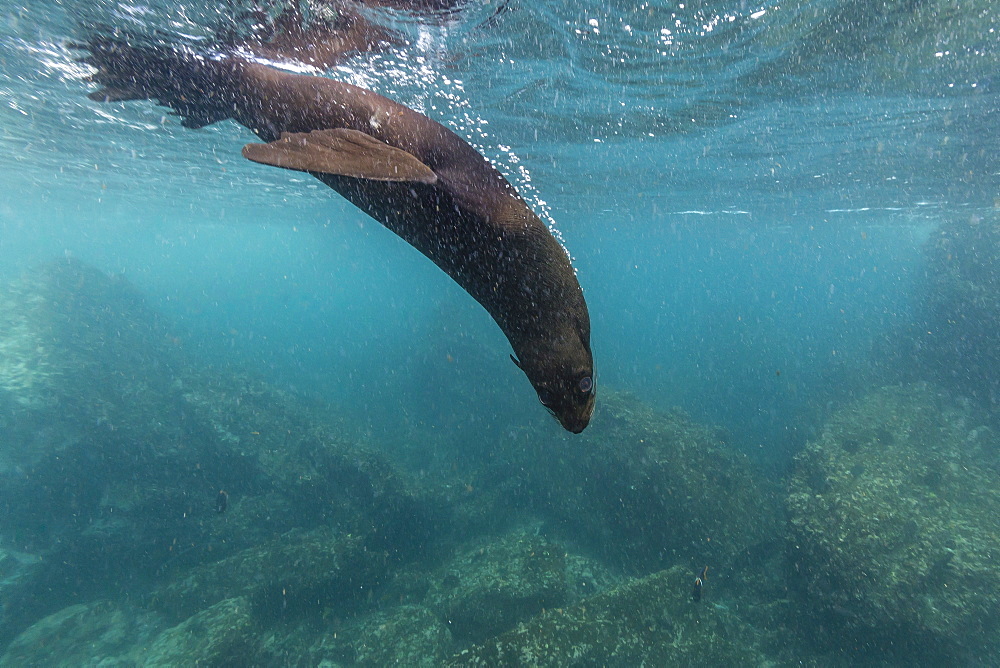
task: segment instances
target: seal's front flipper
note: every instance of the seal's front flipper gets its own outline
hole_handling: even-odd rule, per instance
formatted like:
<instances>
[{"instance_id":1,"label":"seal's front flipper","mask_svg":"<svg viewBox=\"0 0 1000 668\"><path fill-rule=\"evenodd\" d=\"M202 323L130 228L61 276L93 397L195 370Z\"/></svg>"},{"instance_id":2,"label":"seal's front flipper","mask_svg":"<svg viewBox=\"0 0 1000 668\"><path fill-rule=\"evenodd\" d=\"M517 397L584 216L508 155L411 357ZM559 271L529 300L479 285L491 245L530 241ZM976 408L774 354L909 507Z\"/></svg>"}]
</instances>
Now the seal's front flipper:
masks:
<instances>
[{"instance_id":1,"label":"seal's front flipper","mask_svg":"<svg viewBox=\"0 0 1000 668\"><path fill-rule=\"evenodd\" d=\"M435 183L438 177L430 168L413 155L401 149L393 147L369 135L355 130L341 128L329 130L317 130L306 133L282 133L281 139L267 144L248 144L241 150L244 157L255 162L288 169L383 181Z\"/></svg>"}]
</instances>

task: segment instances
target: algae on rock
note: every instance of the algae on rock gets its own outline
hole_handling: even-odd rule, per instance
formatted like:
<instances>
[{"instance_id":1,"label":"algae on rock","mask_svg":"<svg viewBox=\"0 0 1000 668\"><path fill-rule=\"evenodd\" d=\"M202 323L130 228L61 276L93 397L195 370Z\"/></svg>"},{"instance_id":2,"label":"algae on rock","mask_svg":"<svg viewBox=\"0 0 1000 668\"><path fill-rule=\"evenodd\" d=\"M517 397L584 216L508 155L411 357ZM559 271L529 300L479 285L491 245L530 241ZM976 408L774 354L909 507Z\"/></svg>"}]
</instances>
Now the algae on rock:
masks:
<instances>
[{"instance_id":1,"label":"algae on rock","mask_svg":"<svg viewBox=\"0 0 1000 668\"><path fill-rule=\"evenodd\" d=\"M685 567L674 567L587 598L567 607L550 609L513 629L457 654L449 661L448 666L490 666L513 665L551 666L574 665L659 666L682 665L712 665L719 666L760 665L764 660L752 647L753 634L724 609L696 604L691 599L691 574Z\"/></svg>"},{"instance_id":2,"label":"algae on rock","mask_svg":"<svg viewBox=\"0 0 1000 668\"><path fill-rule=\"evenodd\" d=\"M992 409L1000 398L1000 299L1000 213L994 212L952 219L942 224L926 243L924 251L925 271L916 298L917 323L909 335L909 345L903 348L903 375L916 373L914 380L929 380L948 387L965 396L976 398L985 408ZM900 344L894 340L890 345L898 349Z\"/></svg>"},{"instance_id":3,"label":"algae on rock","mask_svg":"<svg viewBox=\"0 0 1000 668\"><path fill-rule=\"evenodd\" d=\"M787 501L792 531L790 553L811 605L825 611L850 629L898 634L912 643L912 652L941 652L952 661L962 661L963 651L997 653L996 639L1000 633L1000 576L995 559L1000 550L1000 440L992 429L983 425L969 406L928 384L877 389L832 417L817 440L808 444L798 458Z\"/></svg>"},{"instance_id":4,"label":"algae on rock","mask_svg":"<svg viewBox=\"0 0 1000 668\"><path fill-rule=\"evenodd\" d=\"M344 613L366 598L384 578L391 562L388 553L369 549L369 543L362 536L340 533L328 526L307 531L294 530L260 545L248 548L224 559L190 569L153 594L150 606L176 618L182 618L227 599L243 597L255 616L264 620L308 610L318 610L332 606Z\"/></svg>"},{"instance_id":5,"label":"algae on rock","mask_svg":"<svg viewBox=\"0 0 1000 668\"><path fill-rule=\"evenodd\" d=\"M370 666L374 668L396 665L404 666L440 666L447 657L452 645L452 638L448 626L443 623L429 610L421 606L404 605L395 608L389 612L376 614L367 619L354 635L352 646L354 663L359 666Z\"/></svg>"},{"instance_id":6,"label":"algae on rock","mask_svg":"<svg viewBox=\"0 0 1000 668\"><path fill-rule=\"evenodd\" d=\"M155 310L149 308L141 294L123 278L110 276L75 259L67 258L44 264L7 286L0 298L0 395L21 406L35 410L56 409L61 419L85 423L90 420L113 420L120 412L121 399L132 399L147 388L160 388L169 383L176 350L175 341Z\"/></svg>"},{"instance_id":7,"label":"algae on rock","mask_svg":"<svg viewBox=\"0 0 1000 668\"><path fill-rule=\"evenodd\" d=\"M534 505L540 513L615 562L640 572L684 562L693 566L707 563L716 568L728 566L764 545L774 543L779 531L779 501L776 492L757 480L750 462L721 443L711 429L697 424L679 412L660 414L630 395L602 391L600 418L570 448L543 442L521 462L530 482Z\"/></svg>"},{"instance_id":8,"label":"algae on rock","mask_svg":"<svg viewBox=\"0 0 1000 668\"><path fill-rule=\"evenodd\" d=\"M438 571L425 600L425 605L435 611L448 625L456 639L478 641L506 630L547 608L564 604L567 597L565 548L535 535L519 530L496 539L467 547L457 554Z\"/></svg>"},{"instance_id":9,"label":"algae on rock","mask_svg":"<svg viewBox=\"0 0 1000 668\"><path fill-rule=\"evenodd\" d=\"M74 604L37 621L13 640L0 660L0 668L20 668L26 666L123 666L136 665L133 653L137 648L147 645L163 626L162 620L156 615L106 600L83 604Z\"/></svg>"},{"instance_id":10,"label":"algae on rock","mask_svg":"<svg viewBox=\"0 0 1000 668\"><path fill-rule=\"evenodd\" d=\"M141 650L138 658L141 665L153 668L180 666L204 666L208 668L237 668L253 664L257 645L253 618L250 614L250 603L244 598L233 598L221 601L194 615L180 624L161 633L146 650Z\"/></svg>"},{"instance_id":11,"label":"algae on rock","mask_svg":"<svg viewBox=\"0 0 1000 668\"><path fill-rule=\"evenodd\" d=\"M27 275L0 298L0 405L0 506L3 510L5 545L38 556L16 582L6 584L0 619L0 643L5 642L38 619L72 603L113 595L181 574L192 565L221 559L299 527L331 526L365 535L369 550L403 561L421 548L436 517L446 511L380 455L347 436L341 423L311 403L225 369L202 368L186 355L177 338L124 280L107 276L79 262L60 260ZM21 354L38 356L30 383L10 371ZM219 514L214 504L221 489L229 492L229 510Z\"/></svg>"},{"instance_id":12,"label":"algae on rock","mask_svg":"<svg viewBox=\"0 0 1000 668\"><path fill-rule=\"evenodd\" d=\"M329 410L225 368L199 367L125 283L74 262L39 271L8 300L11 336L48 337L34 395L13 380L0 393L7 429L0 447L0 505L5 511L4 539L28 555L3 585L0 642L46 627L45 614L102 596L143 601L156 625L178 623L155 639L147 632L141 645L164 662L378 665L401 658L436 663L463 644L480 642L475 655L521 650L550 664L583 655L604 663L625 660L757 660L754 652L733 650L744 626L721 603L691 607L693 565L721 574L736 563L751 563L776 538L776 508L746 461L726 448L713 432L678 414L659 415L632 398L602 390L601 419L571 445L534 436L493 454L484 474L458 485L446 472L436 482L407 475L380 454L351 438ZM687 566L613 589L611 568L643 573L680 562ZM220 489L229 492L221 513L215 505ZM138 656L124 649L110 660ZM505 536L483 538L514 526Z\"/></svg>"}]
</instances>

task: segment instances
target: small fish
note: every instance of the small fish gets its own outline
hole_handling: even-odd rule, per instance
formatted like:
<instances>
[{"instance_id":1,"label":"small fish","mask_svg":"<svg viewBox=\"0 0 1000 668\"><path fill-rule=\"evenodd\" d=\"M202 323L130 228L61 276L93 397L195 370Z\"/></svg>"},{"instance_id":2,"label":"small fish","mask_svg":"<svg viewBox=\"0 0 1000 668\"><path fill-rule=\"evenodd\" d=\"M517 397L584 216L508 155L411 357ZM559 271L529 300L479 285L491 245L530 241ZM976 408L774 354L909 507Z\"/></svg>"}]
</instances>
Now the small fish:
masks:
<instances>
[{"instance_id":1,"label":"small fish","mask_svg":"<svg viewBox=\"0 0 1000 668\"><path fill-rule=\"evenodd\" d=\"M216 498L215 509L216 507L216 512L220 514L225 512L228 508L228 493L224 490L220 490Z\"/></svg>"},{"instance_id":2,"label":"small fish","mask_svg":"<svg viewBox=\"0 0 1000 668\"><path fill-rule=\"evenodd\" d=\"M702 597L702 590L707 577L708 566L706 565L702 570L699 576L695 578L692 594L692 600L696 602L700 601Z\"/></svg>"}]
</instances>

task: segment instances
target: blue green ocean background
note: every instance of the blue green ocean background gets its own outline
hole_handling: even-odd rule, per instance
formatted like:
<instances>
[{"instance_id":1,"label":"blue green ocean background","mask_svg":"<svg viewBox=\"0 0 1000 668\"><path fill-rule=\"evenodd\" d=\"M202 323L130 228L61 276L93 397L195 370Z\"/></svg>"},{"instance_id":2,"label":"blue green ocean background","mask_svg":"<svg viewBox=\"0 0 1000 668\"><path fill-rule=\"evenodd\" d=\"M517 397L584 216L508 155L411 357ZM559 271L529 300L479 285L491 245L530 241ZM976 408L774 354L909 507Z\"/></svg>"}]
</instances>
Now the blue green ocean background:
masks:
<instances>
[{"instance_id":1,"label":"blue green ocean background","mask_svg":"<svg viewBox=\"0 0 1000 668\"><path fill-rule=\"evenodd\" d=\"M599 403L585 435L566 434L542 409L489 315L427 259L314 179L249 163L239 152L253 136L230 121L193 131L153 102L102 104L88 100L87 69L68 45L88 22L139 33L204 39L239 3L0 1L0 282L11 285L0 316L0 409L0 638L4 665L693 665L995 665L1000 659L1000 576L993 561L1000 547L999 321L1000 309L1000 11L988 0L636 2L473 0L456 12L369 11L407 39L382 53L360 54L327 74L388 96L445 124L491 159L556 231L572 257L590 309ZM26 399L35 354L67 360L38 406ZM250 445L269 429L285 443L312 433L312 446ZM84 405L90 391L109 406L106 419ZM50 329L31 327L41 308Z\"/></svg>"}]
</instances>

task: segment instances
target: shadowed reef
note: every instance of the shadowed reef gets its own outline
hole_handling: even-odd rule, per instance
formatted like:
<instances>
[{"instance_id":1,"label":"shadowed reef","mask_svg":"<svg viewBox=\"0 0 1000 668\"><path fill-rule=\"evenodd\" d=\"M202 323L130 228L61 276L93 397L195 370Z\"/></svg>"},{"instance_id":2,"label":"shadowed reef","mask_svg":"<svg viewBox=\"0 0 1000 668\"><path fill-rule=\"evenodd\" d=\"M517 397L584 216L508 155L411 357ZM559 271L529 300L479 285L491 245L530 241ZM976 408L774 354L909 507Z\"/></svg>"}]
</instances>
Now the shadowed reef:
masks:
<instances>
[{"instance_id":1,"label":"shadowed reef","mask_svg":"<svg viewBox=\"0 0 1000 668\"><path fill-rule=\"evenodd\" d=\"M76 261L62 259L27 274L0 293L0 503L0 638L6 646L0 666L65 662L230 665L493 665L528 656L535 665L717 664L840 665L929 656L945 662L982 662L993 656L1000 585L991 574L1000 440L977 405L927 383L875 390L833 415L799 456L788 484L767 480L714 429L696 423L679 411L657 413L632 396L602 389L599 417L585 434L572 440L543 431L495 441L490 452L468 457L465 443L416 441L404 445L365 442L338 409L275 388L247 373L191 358L183 341L130 284ZM433 449L437 467L411 469L418 448ZM708 565L708 576L695 598L694 578Z\"/></svg>"}]
</instances>

